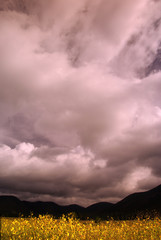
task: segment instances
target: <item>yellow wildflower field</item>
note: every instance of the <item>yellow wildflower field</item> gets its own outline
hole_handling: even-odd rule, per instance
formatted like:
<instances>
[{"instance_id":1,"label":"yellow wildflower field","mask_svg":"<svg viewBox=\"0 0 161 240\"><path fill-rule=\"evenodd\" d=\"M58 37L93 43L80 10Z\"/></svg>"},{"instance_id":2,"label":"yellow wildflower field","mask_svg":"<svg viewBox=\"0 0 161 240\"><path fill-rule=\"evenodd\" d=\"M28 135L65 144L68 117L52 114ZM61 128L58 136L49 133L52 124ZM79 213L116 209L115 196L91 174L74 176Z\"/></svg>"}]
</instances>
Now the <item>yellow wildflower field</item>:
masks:
<instances>
[{"instance_id":1,"label":"yellow wildflower field","mask_svg":"<svg viewBox=\"0 0 161 240\"><path fill-rule=\"evenodd\" d=\"M143 219L120 221L111 220L109 221L100 221L98 224L94 221L83 221L76 219L72 216L66 217L64 216L60 219L55 219L50 216L46 215L46 216L33 217L27 218L1 218L1 240L11 240L26 239L33 240L31 239L43 240L56 240L60 239L67 240L65 239L82 240L104 240L111 239L109 240L118 239L127 239L125 240L143 239L152 240L161 239L161 219L157 218L153 220L148 219Z\"/></svg>"}]
</instances>

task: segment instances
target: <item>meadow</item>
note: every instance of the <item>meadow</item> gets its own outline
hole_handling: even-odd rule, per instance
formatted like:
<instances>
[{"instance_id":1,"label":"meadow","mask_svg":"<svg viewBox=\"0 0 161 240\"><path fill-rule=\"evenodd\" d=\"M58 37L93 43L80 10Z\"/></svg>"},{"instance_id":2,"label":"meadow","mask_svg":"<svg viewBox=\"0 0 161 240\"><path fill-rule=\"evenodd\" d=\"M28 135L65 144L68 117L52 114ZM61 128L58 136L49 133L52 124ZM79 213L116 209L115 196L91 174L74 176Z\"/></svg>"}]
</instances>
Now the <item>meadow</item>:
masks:
<instances>
[{"instance_id":1,"label":"meadow","mask_svg":"<svg viewBox=\"0 0 161 240\"><path fill-rule=\"evenodd\" d=\"M1 218L1 240L11 240L26 239L33 240L31 239L44 240L50 240L48 239L56 240L60 239L67 240L65 239L82 240L104 240L111 239L109 240L118 239L132 239L130 240L139 239L145 239L150 240L155 239L161 239L161 219L157 218L152 220L148 218L147 219L143 219L120 221L115 221L115 220L95 222L90 220L84 221L79 220L75 218L71 215L67 217L64 216L60 219L55 219L50 216L46 215L47 216L40 216L37 218L32 216L29 218L25 218L21 217L17 218Z\"/></svg>"}]
</instances>

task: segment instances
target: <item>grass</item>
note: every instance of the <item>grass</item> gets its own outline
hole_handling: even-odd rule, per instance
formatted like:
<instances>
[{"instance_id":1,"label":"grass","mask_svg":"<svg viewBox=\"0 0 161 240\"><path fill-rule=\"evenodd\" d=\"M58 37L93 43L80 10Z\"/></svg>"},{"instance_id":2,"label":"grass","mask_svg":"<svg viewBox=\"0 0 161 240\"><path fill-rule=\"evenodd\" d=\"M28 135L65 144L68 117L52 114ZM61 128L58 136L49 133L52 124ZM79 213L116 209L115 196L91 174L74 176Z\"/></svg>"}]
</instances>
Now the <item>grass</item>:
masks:
<instances>
[{"instance_id":1,"label":"grass","mask_svg":"<svg viewBox=\"0 0 161 240\"><path fill-rule=\"evenodd\" d=\"M140 239L144 239L150 240L155 239L161 239L161 219L157 218L152 220L148 219L142 219L122 221L116 221L112 220L108 221L101 221L97 223L93 221L81 221L71 216L66 217L64 216L60 219L54 219L50 216L40 216L37 218L32 216L29 218L1 218L1 240L17 240L19 239L24 240L28 239L30 240L34 239L43 240L50 240L48 239L56 240L60 239L67 240L65 239L82 240L104 240L111 239L109 240L118 239L123 239L129 240Z\"/></svg>"}]
</instances>

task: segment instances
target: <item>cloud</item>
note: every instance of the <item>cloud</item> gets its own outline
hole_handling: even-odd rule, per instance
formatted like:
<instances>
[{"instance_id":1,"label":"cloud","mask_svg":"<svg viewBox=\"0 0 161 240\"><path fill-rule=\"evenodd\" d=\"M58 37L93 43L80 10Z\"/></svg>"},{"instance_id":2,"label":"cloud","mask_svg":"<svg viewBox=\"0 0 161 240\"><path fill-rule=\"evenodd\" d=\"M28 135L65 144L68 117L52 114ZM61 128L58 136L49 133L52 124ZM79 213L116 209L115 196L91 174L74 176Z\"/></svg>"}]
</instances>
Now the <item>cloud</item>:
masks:
<instances>
[{"instance_id":1,"label":"cloud","mask_svg":"<svg viewBox=\"0 0 161 240\"><path fill-rule=\"evenodd\" d=\"M160 129L161 108L160 99L160 72L146 74L148 68L153 62L160 44L160 33L161 29L160 16L160 2L145 0L141 2L124 0L120 1L85 1L77 2L73 0L39 1L5 1L0 2L0 57L2 61L0 68L0 81L1 85L0 94L0 144L0 189L1 193L13 193L22 198L35 199L51 199L63 204L75 202L86 205L98 201L116 201L133 191L144 190L159 184L161 167L159 159L161 154L160 147L161 140L159 135Z\"/></svg>"}]
</instances>

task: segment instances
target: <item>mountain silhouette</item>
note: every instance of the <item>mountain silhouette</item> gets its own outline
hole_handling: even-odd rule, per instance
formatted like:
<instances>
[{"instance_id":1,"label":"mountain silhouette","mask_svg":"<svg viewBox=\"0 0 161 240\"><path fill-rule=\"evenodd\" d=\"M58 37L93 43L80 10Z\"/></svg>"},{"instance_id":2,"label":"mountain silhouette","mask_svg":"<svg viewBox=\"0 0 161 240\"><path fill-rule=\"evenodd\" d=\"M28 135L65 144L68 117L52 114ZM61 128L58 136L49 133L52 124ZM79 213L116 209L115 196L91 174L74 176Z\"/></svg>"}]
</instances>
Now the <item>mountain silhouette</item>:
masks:
<instances>
[{"instance_id":1,"label":"mountain silhouette","mask_svg":"<svg viewBox=\"0 0 161 240\"><path fill-rule=\"evenodd\" d=\"M75 204L63 206L57 204L53 202L45 202L39 201L35 202L23 201L19 200L16 196L0 196L0 216L11 217L17 217L21 215L28 217L32 214L35 216L49 214L55 217L60 217L64 214L73 213L81 219L91 218L94 219L107 219L111 218L118 219L129 219L135 218L139 215L143 217L147 215L153 217L157 214L157 215L161 216L161 185L160 185L148 191L134 193L129 195L120 201L114 204L106 202L101 202L93 204L87 207L86 208Z\"/></svg>"},{"instance_id":2,"label":"mountain silhouette","mask_svg":"<svg viewBox=\"0 0 161 240\"><path fill-rule=\"evenodd\" d=\"M146 215L146 214L150 215L155 213L161 215L161 185L158 186L148 191L144 192L140 192L134 193L126 197L122 200L115 204L114 211L116 213L120 216L124 214L125 215L131 215L132 212L134 216L137 216L140 212L142 215Z\"/></svg>"}]
</instances>

